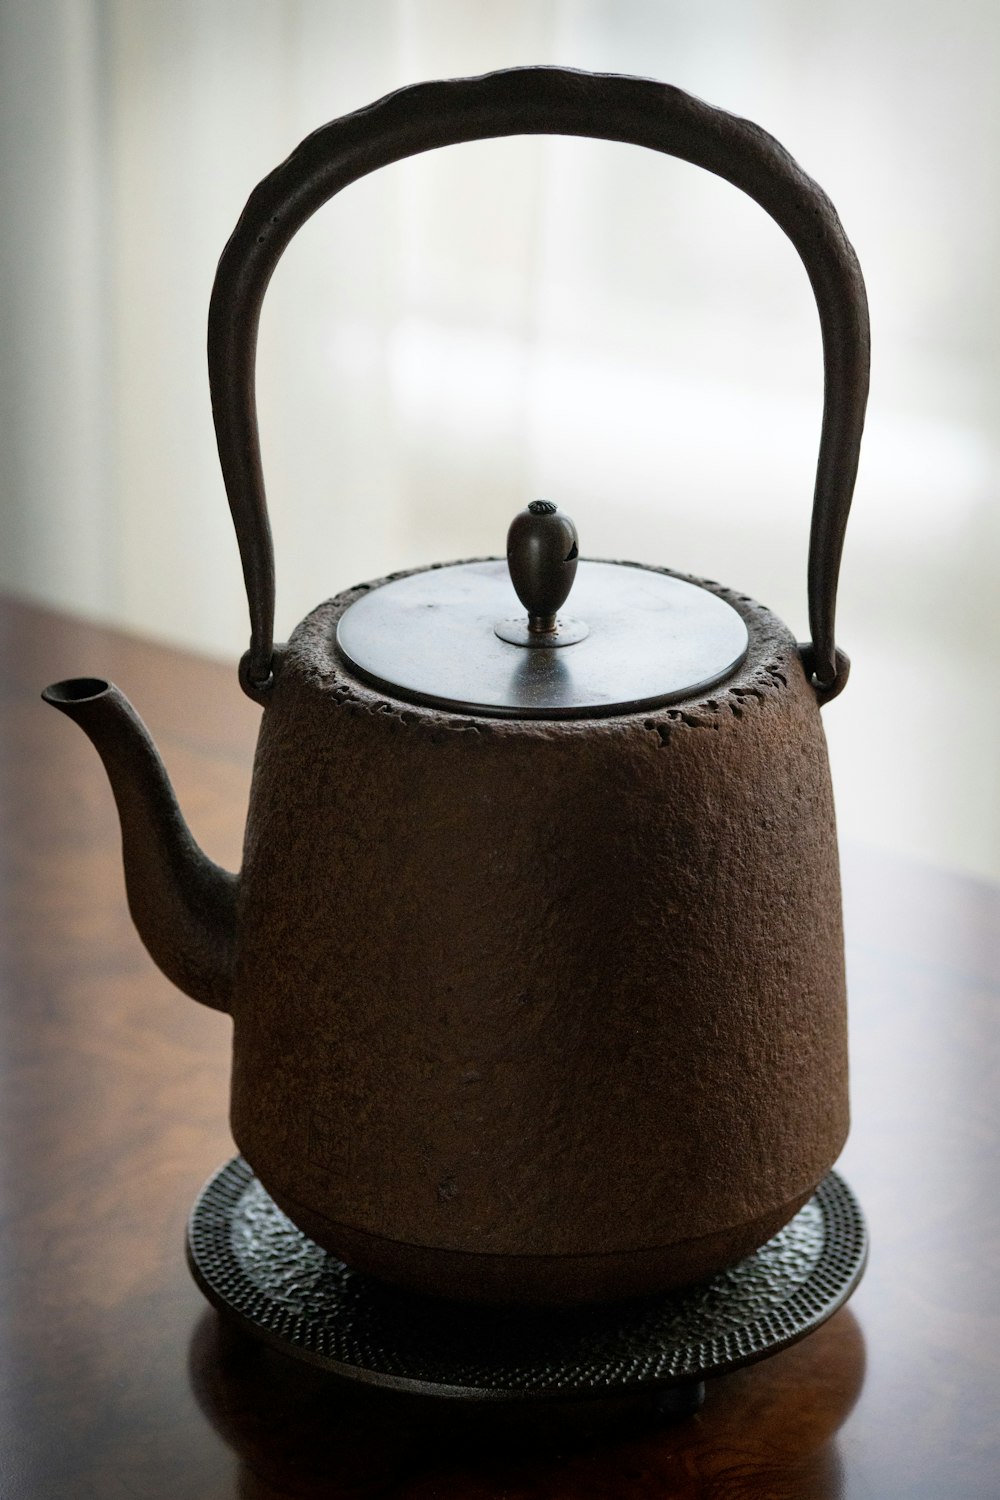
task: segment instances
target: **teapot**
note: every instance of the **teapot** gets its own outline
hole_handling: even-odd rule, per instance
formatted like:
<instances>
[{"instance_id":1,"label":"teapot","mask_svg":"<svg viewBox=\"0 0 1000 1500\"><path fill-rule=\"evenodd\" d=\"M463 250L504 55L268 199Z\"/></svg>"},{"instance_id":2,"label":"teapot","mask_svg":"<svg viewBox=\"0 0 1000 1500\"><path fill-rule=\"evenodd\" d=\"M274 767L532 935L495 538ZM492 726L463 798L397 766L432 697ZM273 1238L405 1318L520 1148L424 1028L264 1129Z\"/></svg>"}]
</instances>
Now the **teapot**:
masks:
<instances>
[{"instance_id":1,"label":"teapot","mask_svg":"<svg viewBox=\"0 0 1000 1500\"><path fill-rule=\"evenodd\" d=\"M42 696L81 726L104 759L120 817L129 908L151 957L182 992L233 1017L231 1121L235 1142L278 1207L311 1239L355 1269L423 1293L497 1304L575 1304L642 1295L694 1282L733 1264L772 1237L809 1198L840 1152L848 1129L844 961L834 809L820 708L844 688L849 662L834 639L835 592L868 395L868 311L859 264L828 198L765 131L656 81L541 66L406 87L313 133L255 189L221 258L211 301L208 347L214 424L250 602L251 638L238 677L262 711L240 874L223 871L196 847L146 729L117 687L91 678L54 683ZM528 132L619 140L693 162L741 188L775 219L800 253L817 299L825 360L825 393L808 562L809 644L742 592L664 568L581 560L575 526L552 501L531 502L512 523L507 558L439 565L352 587L312 611L283 645L273 643L274 570L255 411L255 345L262 298L281 253L306 219L347 184L388 163L451 143Z\"/></svg>"}]
</instances>

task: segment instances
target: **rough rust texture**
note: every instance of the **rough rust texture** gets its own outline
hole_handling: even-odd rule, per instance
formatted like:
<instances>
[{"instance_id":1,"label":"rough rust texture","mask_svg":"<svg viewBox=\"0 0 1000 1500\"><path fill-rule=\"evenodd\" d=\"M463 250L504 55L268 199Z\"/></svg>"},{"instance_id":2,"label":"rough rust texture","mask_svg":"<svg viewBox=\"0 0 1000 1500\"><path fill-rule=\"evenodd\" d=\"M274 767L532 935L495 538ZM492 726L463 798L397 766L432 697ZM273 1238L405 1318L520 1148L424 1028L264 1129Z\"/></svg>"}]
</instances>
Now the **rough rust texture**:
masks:
<instances>
[{"instance_id":1,"label":"rough rust texture","mask_svg":"<svg viewBox=\"0 0 1000 1500\"><path fill-rule=\"evenodd\" d=\"M355 678L333 658L334 623L358 590L321 605L293 634L262 724L247 828L232 1009L235 1023L232 1123L236 1141L268 1189L311 1236L361 1268L451 1296L552 1301L623 1295L692 1279L739 1258L788 1219L838 1156L847 1131L845 999L838 866L825 742L816 701L787 628L762 607L710 584L747 618L751 645L746 663L707 699L599 721L530 722L461 717L385 698Z\"/></svg>"}]
</instances>

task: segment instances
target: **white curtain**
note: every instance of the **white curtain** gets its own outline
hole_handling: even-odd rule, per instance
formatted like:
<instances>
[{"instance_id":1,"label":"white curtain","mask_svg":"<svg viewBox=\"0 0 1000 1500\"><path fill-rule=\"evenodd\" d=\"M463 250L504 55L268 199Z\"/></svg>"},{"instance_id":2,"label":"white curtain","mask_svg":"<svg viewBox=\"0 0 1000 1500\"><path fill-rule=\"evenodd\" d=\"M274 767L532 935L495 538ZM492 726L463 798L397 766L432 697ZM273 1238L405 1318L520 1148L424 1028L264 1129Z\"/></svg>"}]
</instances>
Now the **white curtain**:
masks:
<instances>
[{"instance_id":1,"label":"white curtain","mask_svg":"<svg viewBox=\"0 0 1000 1500\"><path fill-rule=\"evenodd\" d=\"M460 0L8 0L0 5L3 354L0 396L3 448L0 586L236 661L247 633L240 569L215 455L204 360L204 329L215 262L251 188L312 128L410 81L538 62L659 76L770 129L829 191L863 260L873 306L874 376L870 423L844 566L839 636L856 663L849 693L827 712L844 831L973 870L1000 874L996 695L990 692L1000 634L997 424L998 11L975 0L951 8L878 0L704 0L512 0L495 7ZM550 496L576 516L585 553L655 561L725 580L766 601L805 636L805 549L821 395L819 336L807 281L782 233L736 190L685 165L617 144L533 139L480 143L400 164L351 188L309 223L287 252L266 299L257 367L262 437L277 552L279 635L320 599L359 579L421 562L500 550L509 516L535 495Z\"/></svg>"}]
</instances>

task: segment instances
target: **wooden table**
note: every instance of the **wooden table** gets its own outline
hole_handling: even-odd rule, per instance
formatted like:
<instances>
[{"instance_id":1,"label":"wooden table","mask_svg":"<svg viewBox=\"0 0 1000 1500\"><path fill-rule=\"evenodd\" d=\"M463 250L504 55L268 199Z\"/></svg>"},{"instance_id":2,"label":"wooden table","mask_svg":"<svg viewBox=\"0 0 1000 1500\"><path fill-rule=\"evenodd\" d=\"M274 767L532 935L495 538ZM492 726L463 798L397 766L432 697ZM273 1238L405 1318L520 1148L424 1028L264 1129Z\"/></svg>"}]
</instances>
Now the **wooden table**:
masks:
<instances>
[{"instance_id":1,"label":"wooden table","mask_svg":"<svg viewBox=\"0 0 1000 1500\"><path fill-rule=\"evenodd\" d=\"M849 849L844 860L852 1010L854 1127L841 1167L867 1210L874 1246L866 1278L850 1305L806 1341L754 1368L715 1381L697 1417L641 1431L533 1430L522 1435L439 1404L345 1386L230 1334L204 1305L185 1268L182 1244L186 1214L205 1177L233 1151L226 1124L229 1020L176 994L145 957L125 910L114 807L97 756L76 728L38 702L47 681L76 674L111 676L133 697L159 744L194 832L216 860L236 868L258 711L239 693L234 670L9 601L0 607L4 670L0 731L0 1122L0 1496L2 1500L331 1496L519 1500L537 1497L839 1497L843 1500L979 1500L1000 1495L1000 1128L995 1100L1000 1072L1000 891L968 879Z\"/></svg>"}]
</instances>

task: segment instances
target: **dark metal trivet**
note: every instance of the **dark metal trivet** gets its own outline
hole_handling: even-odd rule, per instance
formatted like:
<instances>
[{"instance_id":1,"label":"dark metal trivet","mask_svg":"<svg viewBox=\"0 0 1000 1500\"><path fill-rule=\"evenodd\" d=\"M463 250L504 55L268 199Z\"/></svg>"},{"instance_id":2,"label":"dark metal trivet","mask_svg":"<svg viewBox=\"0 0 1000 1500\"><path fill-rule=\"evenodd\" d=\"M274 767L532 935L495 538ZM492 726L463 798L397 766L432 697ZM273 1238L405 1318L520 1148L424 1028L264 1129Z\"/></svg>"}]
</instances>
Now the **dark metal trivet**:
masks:
<instances>
[{"instance_id":1,"label":"dark metal trivet","mask_svg":"<svg viewBox=\"0 0 1000 1500\"><path fill-rule=\"evenodd\" d=\"M194 1278L209 1301L253 1334L289 1354L366 1383L442 1396L515 1401L536 1398L606 1397L674 1388L697 1391L704 1379L763 1358L813 1331L846 1301L861 1277L867 1254L867 1234L861 1211L843 1179L831 1171L808 1203L772 1240L734 1267L705 1282L678 1292L594 1307L551 1310L486 1309L403 1292L355 1272L315 1245L276 1207L243 1159L237 1156L208 1182L196 1201L188 1227L188 1259Z\"/></svg>"}]
</instances>

